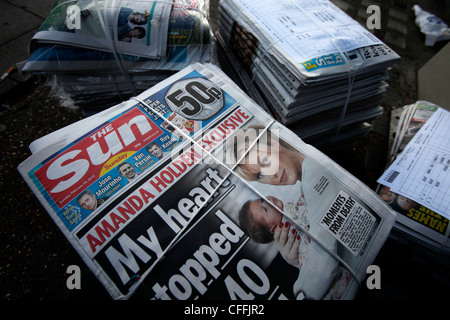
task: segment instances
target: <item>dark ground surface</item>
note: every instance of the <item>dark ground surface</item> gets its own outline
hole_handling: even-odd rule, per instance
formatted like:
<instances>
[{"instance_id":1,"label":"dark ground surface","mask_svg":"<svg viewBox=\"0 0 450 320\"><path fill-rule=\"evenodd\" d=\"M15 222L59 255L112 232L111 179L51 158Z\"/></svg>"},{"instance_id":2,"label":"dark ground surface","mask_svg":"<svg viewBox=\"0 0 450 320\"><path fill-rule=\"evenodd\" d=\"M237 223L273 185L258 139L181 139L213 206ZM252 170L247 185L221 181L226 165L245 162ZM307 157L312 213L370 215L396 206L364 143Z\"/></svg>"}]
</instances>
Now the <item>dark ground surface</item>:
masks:
<instances>
[{"instance_id":1,"label":"dark ground surface","mask_svg":"<svg viewBox=\"0 0 450 320\"><path fill-rule=\"evenodd\" d=\"M50 96L50 88L44 84L45 79L32 78L26 82L22 83L0 98L0 194L1 198L0 221L0 300L100 299L109 299L108 295L85 265L25 183L17 170L17 166L30 155L28 146L33 140L82 118L80 113L60 106L60 101ZM406 47L402 48L393 44L388 44L402 56L402 60L390 70L390 87L383 101L385 114L374 122L374 128L370 133L348 145L336 150L324 150L336 161L372 188L376 188L376 180L384 170L387 156L388 130L390 110L417 101L417 70L446 44L438 43L432 48L424 46L424 37L414 23L414 15L409 1L380 1L383 17L389 8L396 6L407 15ZM369 290L363 286L356 300L413 300L424 296L448 298L450 286L430 269L431 261L427 254L418 256L415 248L390 238L380 252L374 263L380 266L382 283L381 290ZM83 274L81 290L68 290L66 286L67 275L66 270L69 265L80 265ZM435 13L448 22L448 12L444 1L417 1L423 8ZM345 1L352 5L349 14L356 17L360 1ZM387 29L383 27L375 33L383 40ZM438 293L445 291L444 296Z\"/></svg>"}]
</instances>

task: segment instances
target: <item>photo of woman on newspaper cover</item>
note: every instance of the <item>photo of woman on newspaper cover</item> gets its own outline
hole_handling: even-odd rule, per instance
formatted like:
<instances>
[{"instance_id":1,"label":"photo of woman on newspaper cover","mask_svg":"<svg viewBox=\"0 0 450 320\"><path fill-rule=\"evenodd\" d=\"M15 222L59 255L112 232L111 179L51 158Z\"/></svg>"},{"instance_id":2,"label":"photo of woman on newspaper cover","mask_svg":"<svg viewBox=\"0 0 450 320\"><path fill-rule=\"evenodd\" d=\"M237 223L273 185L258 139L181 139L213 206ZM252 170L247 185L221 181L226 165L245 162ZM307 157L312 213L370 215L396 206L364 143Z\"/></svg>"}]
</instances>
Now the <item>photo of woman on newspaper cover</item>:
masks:
<instances>
[{"instance_id":1,"label":"photo of woman on newspaper cover","mask_svg":"<svg viewBox=\"0 0 450 320\"><path fill-rule=\"evenodd\" d=\"M319 239L329 252L337 253L338 243L336 239L325 231L319 224L324 203L332 203L335 197L334 191L329 193L330 201L324 201L325 189L333 189L333 180L324 177L323 171L317 164L282 140L272 134L270 130L263 133L256 145L250 149L252 141L248 141L248 137L256 136L265 129L260 126L251 126L246 130L256 130L256 134L244 134L237 138L233 151L236 161L247 153L237 167L236 172L247 181L254 181L275 186L291 185L299 189L294 193L297 197L286 203L272 195L267 196L269 203L263 199L250 200L242 206L239 217L241 226L255 241L264 243L274 241L284 259L290 264L299 268L299 276L294 286L294 294L303 293L308 299L323 299L334 283L334 294L338 294L336 290L340 287L346 286L350 280L350 273L340 266L337 260L323 249L316 241L311 241L308 235L299 230L291 229L289 221L281 215L281 211L302 229L307 231ZM316 192L321 184L320 194Z\"/></svg>"}]
</instances>

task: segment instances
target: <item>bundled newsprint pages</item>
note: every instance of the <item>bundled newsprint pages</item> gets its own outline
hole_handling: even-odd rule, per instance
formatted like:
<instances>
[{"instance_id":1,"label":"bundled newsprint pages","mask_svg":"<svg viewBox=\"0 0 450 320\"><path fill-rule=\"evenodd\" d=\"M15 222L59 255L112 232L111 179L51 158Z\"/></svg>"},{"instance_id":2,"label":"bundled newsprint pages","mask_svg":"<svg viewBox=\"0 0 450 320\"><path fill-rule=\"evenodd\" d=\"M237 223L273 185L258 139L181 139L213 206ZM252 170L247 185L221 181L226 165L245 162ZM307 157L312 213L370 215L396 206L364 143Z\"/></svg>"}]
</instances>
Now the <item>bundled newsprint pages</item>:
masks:
<instances>
[{"instance_id":1,"label":"bundled newsprint pages","mask_svg":"<svg viewBox=\"0 0 450 320\"><path fill-rule=\"evenodd\" d=\"M30 56L22 68L22 72L27 73L50 75L55 94L72 99L73 104L88 111L100 111L143 91L194 62L212 62L214 51L208 18L209 0L180 0L168 1L134 0L127 1L81 0L76 1L58 0L49 15L30 42Z\"/></svg>"},{"instance_id":2,"label":"bundled newsprint pages","mask_svg":"<svg viewBox=\"0 0 450 320\"><path fill-rule=\"evenodd\" d=\"M36 140L32 145L33 154L18 167L19 171L64 234L114 299L319 299L352 299L388 235L395 220L395 213L378 195L313 147L304 143L301 139L266 113L217 67L211 64L193 64L132 99Z\"/></svg>"},{"instance_id":3,"label":"bundled newsprint pages","mask_svg":"<svg viewBox=\"0 0 450 320\"><path fill-rule=\"evenodd\" d=\"M388 203L397 213L397 220L390 235L403 239L420 244L425 248L430 249L435 252L450 254L450 230L448 218L429 208L427 204L417 202L404 195L392 191L386 181L378 187L379 196ZM433 103L426 101L420 100L415 103L395 110L394 109L391 118L391 137L395 137L392 142L390 164L400 157L408 144L424 125L428 120L440 107ZM417 183L411 181L411 185L416 185ZM445 175L446 170L440 173ZM439 165L435 165L436 171Z\"/></svg>"},{"instance_id":4,"label":"bundled newsprint pages","mask_svg":"<svg viewBox=\"0 0 450 320\"><path fill-rule=\"evenodd\" d=\"M319 135L329 134L373 119L383 113L379 103L388 86L385 70L400 59L396 53L329 1L313 0L265 0L261 1L241 0L220 1L219 30L217 36L221 49L231 56L229 67L233 66L240 74L246 72L248 76L241 79L245 86L256 86L263 97L276 118L304 139ZM320 114L320 121L310 119ZM311 121L315 123L314 127L307 126Z\"/></svg>"}]
</instances>

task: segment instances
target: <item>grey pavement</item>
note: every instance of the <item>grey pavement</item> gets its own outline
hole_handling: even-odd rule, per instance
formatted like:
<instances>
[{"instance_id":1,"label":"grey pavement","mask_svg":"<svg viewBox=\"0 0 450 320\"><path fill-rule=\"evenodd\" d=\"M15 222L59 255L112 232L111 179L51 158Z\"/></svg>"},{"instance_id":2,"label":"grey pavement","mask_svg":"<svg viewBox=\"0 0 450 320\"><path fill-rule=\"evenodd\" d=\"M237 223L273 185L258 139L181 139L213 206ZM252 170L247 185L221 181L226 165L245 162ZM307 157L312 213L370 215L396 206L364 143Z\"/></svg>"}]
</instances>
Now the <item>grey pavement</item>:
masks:
<instances>
[{"instance_id":1,"label":"grey pavement","mask_svg":"<svg viewBox=\"0 0 450 320\"><path fill-rule=\"evenodd\" d=\"M21 62L29 58L28 48L29 42L49 13L56 0L0 0L0 76L10 68ZM0 95L6 92L16 85L18 81L22 81L22 79L17 73L0 83Z\"/></svg>"}]
</instances>

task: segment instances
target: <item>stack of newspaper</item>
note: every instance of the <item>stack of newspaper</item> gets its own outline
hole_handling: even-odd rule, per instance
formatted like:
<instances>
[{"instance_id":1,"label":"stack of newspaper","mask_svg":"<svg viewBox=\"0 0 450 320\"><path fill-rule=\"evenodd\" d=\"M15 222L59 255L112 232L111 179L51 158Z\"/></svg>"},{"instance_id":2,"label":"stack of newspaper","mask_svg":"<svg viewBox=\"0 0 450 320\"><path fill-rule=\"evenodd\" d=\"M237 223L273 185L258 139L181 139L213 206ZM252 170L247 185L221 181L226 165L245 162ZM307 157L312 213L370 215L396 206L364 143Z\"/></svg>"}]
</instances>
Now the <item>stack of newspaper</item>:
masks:
<instances>
[{"instance_id":1,"label":"stack of newspaper","mask_svg":"<svg viewBox=\"0 0 450 320\"><path fill-rule=\"evenodd\" d=\"M386 69L398 61L400 57L396 53L330 2L315 0L264 0L260 1L242 0L220 1L219 31L217 37L226 55L230 56L230 64L241 76L243 84L255 100L260 101L256 96L262 95L269 110L284 124L309 142L313 138L328 136L338 137L366 128L362 124L380 115L382 111L379 103L388 86L387 82ZM256 87L252 91L248 87Z\"/></svg>"},{"instance_id":2,"label":"stack of newspaper","mask_svg":"<svg viewBox=\"0 0 450 320\"><path fill-rule=\"evenodd\" d=\"M52 83L56 93L70 97L75 105L80 107L87 112L96 112L126 99L141 92L194 62L211 62L215 58L208 18L209 0L186 0L164 1L139 0L123 1L77 0L58 0L48 17L30 42L30 57L25 64L22 71L27 73L52 75Z\"/></svg>"},{"instance_id":3,"label":"stack of newspaper","mask_svg":"<svg viewBox=\"0 0 450 320\"><path fill-rule=\"evenodd\" d=\"M265 112L215 65L195 63L131 99L38 139L31 144L32 155L17 167L24 179L67 238L114 299L352 299L388 235L395 221L395 213L378 195L314 147L305 143L295 134Z\"/></svg>"},{"instance_id":4,"label":"stack of newspaper","mask_svg":"<svg viewBox=\"0 0 450 320\"><path fill-rule=\"evenodd\" d=\"M437 148L427 152L432 158L427 166L420 165L420 161L414 161L411 165L407 158L402 157L412 153L414 138L422 140L428 144L431 140L431 132L420 131L427 122L437 111L444 112L439 106L430 102L421 100L413 104L394 110L391 117L391 129L390 136L393 137L390 155L390 166L379 180L380 185L377 193L398 213L392 236L406 240L422 246L435 252L450 254L450 228L449 224L450 212L446 210L438 212L427 204L427 200L419 201L391 190L391 184L400 175L412 170L411 178L419 181L410 180L405 182L409 185L421 188L423 194L427 193L426 189L420 186L422 181L431 187L444 187L443 180L448 178L448 170L450 163L449 155L438 156ZM404 172L396 171L392 174L388 175L391 171L391 165L398 159L403 161ZM448 121L444 124L445 132L440 134L442 141L448 148ZM415 149L414 153L419 154L420 150ZM442 186L435 185L439 181ZM432 126L437 128L436 123Z\"/></svg>"}]
</instances>

